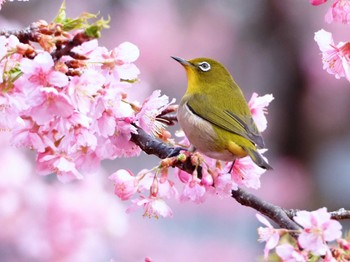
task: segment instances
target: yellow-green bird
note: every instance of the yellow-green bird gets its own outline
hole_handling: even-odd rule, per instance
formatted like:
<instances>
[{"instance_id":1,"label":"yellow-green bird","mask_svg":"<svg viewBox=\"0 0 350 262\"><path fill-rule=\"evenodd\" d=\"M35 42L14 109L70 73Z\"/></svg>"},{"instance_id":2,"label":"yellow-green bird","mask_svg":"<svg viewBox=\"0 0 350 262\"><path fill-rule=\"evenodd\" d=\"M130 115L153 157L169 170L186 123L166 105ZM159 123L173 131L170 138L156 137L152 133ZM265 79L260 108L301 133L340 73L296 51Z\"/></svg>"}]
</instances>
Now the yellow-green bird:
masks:
<instances>
[{"instance_id":1,"label":"yellow-green bird","mask_svg":"<svg viewBox=\"0 0 350 262\"><path fill-rule=\"evenodd\" d=\"M264 148L264 141L256 126L247 103L241 90L228 71L221 63L209 58L195 58L188 61L177 57L171 57L183 65L186 71L188 80L188 85L187 90L180 103L178 110L177 117L180 125L190 142L197 150L212 158L225 161L231 161L249 155L254 162L259 166L265 169L271 169L271 167L257 150L257 147Z\"/></svg>"}]
</instances>

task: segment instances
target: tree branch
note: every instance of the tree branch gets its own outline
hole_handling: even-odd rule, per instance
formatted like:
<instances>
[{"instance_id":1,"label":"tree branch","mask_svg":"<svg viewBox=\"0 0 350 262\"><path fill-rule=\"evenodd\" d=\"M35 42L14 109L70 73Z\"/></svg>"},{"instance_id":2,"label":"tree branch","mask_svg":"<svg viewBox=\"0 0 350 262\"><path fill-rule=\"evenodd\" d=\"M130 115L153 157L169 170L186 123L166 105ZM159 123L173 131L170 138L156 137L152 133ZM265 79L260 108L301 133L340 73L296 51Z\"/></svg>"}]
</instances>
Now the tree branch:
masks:
<instances>
[{"instance_id":1,"label":"tree branch","mask_svg":"<svg viewBox=\"0 0 350 262\"><path fill-rule=\"evenodd\" d=\"M242 189L237 190L232 192L232 196L235 200L241 204L252 208L258 211L272 220L282 228L291 230L295 230L299 229L298 225L290 218L282 208L260 199L256 196ZM131 141L138 145L145 153L155 155L162 159L163 159L170 155L174 152L175 148L157 140L153 137L149 135L144 131L141 128L137 127L137 134L132 134ZM191 162L191 158L187 158L185 162L181 162L179 161L175 162L173 167L177 167L191 174L196 168Z\"/></svg>"},{"instance_id":2,"label":"tree branch","mask_svg":"<svg viewBox=\"0 0 350 262\"><path fill-rule=\"evenodd\" d=\"M350 210L346 210L343 208L338 209L340 210L332 211L328 212L331 214L331 218L337 220L341 220L350 219ZM297 212L301 210L295 209L291 209L289 210L285 210L285 212L289 218L294 218L292 217L296 216Z\"/></svg>"}]
</instances>

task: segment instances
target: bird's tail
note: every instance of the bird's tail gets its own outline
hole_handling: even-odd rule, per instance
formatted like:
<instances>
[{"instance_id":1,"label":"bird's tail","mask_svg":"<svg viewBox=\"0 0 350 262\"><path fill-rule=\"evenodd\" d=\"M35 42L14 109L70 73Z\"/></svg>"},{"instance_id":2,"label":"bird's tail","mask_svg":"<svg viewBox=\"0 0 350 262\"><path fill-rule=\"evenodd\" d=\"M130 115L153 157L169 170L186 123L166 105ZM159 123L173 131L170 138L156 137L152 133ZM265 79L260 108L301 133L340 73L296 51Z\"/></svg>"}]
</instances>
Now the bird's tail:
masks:
<instances>
[{"instance_id":1,"label":"bird's tail","mask_svg":"<svg viewBox=\"0 0 350 262\"><path fill-rule=\"evenodd\" d=\"M255 164L264 169L270 170L273 169L267 162L263 156L257 151L253 149L247 148L245 148L245 149Z\"/></svg>"}]
</instances>

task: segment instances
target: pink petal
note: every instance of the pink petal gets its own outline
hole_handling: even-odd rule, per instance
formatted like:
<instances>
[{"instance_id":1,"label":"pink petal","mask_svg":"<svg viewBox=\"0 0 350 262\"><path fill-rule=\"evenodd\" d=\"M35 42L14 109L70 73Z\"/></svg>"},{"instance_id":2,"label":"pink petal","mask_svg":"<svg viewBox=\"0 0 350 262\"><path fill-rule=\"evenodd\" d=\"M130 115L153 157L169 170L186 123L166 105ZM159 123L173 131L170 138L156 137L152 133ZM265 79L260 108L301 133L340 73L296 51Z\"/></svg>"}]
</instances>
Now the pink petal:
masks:
<instances>
[{"instance_id":1,"label":"pink petal","mask_svg":"<svg viewBox=\"0 0 350 262\"><path fill-rule=\"evenodd\" d=\"M129 42L125 42L121 44L120 44L117 49L117 59L122 61L126 63L130 63L136 61L138 58L140 54L140 52L137 46Z\"/></svg>"},{"instance_id":2,"label":"pink petal","mask_svg":"<svg viewBox=\"0 0 350 262\"><path fill-rule=\"evenodd\" d=\"M48 82L52 85L55 86L59 87L63 87L67 85L69 83L68 78L64 73L56 71L51 71L47 77Z\"/></svg>"}]
</instances>

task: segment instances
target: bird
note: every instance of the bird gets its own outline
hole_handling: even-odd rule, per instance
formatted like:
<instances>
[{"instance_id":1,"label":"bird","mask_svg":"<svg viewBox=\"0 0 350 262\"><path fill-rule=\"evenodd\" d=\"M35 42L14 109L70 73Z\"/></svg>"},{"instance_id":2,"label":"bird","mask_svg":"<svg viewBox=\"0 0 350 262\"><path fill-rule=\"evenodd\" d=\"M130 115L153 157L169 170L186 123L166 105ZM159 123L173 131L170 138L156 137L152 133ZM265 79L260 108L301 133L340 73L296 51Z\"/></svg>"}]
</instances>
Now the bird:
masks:
<instances>
[{"instance_id":1,"label":"bird","mask_svg":"<svg viewBox=\"0 0 350 262\"><path fill-rule=\"evenodd\" d=\"M186 136L191 144L192 151L196 150L211 158L228 162L233 162L231 170L236 159L249 156L256 165L264 169L273 169L258 151L258 148L265 148L264 141L255 123L246 100L239 86L238 86L229 72L220 62L210 58L196 58L189 60L173 56L171 57L178 62L185 68L188 82L187 89L181 100L178 108L177 117L179 123Z\"/></svg>"}]
</instances>

